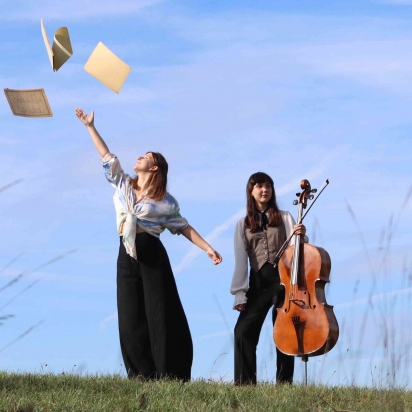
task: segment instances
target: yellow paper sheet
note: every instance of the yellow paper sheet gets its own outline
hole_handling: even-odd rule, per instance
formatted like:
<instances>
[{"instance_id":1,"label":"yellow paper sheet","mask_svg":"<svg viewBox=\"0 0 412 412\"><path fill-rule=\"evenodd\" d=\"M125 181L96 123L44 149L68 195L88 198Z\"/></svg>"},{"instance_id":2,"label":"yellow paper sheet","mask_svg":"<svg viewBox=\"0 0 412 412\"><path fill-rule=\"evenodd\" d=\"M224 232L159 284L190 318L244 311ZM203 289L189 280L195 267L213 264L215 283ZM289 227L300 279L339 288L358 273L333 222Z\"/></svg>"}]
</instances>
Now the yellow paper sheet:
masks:
<instances>
[{"instance_id":1,"label":"yellow paper sheet","mask_svg":"<svg viewBox=\"0 0 412 412\"><path fill-rule=\"evenodd\" d=\"M53 115L44 89L15 90L6 88L5 87L4 92L14 116L33 117L52 117Z\"/></svg>"},{"instance_id":2,"label":"yellow paper sheet","mask_svg":"<svg viewBox=\"0 0 412 412\"><path fill-rule=\"evenodd\" d=\"M105 85L117 93L119 92L131 70L131 67L125 63L106 47L103 43L99 42L83 68L90 74Z\"/></svg>"},{"instance_id":3,"label":"yellow paper sheet","mask_svg":"<svg viewBox=\"0 0 412 412\"><path fill-rule=\"evenodd\" d=\"M62 27L56 30L53 43L51 47L48 37L44 24L43 19L41 19L41 29L43 38L49 58L52 67L55 72L72 56L73 52L67 27Z\"/></svg>"}]
</instances>

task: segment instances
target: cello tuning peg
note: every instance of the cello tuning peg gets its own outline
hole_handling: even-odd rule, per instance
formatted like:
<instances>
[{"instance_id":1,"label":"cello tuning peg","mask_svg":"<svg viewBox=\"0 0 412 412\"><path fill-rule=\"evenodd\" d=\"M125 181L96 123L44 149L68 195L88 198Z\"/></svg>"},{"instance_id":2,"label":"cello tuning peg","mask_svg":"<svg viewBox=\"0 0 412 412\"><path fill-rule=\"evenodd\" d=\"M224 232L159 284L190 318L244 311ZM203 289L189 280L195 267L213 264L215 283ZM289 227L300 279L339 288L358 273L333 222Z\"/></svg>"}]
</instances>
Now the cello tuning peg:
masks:
<instances>
[{"instance_id":1,"label":"cello tuning peg","mask_svg":"<svg viewBox=\"0 0 412 412\"><path fill-rule=\"evenodd\" d=\"M300 193L296 193L296 196L299 197L300 195Z\"/></svg>"},{"instance_id":2,"label":"cello tuning peg","mask_svg":"<svg viewBox=\"0 0 412 412\"><path fill-rule=\"evenodd\" d=\"M316 193L317 191L317 189L313 189L312 188L311 193Z\"/></svg>"},{"instance_id":3,"label":"cello tuning peg","mask_svg":"<svg viewBox=\"0 0 412 412\"><path fill-rule=\"evenodd\" d=\"M313 200L314 198L313 194L312 196L311 194L309 197L310 200Z\"/></svg>"},{"instance_id":4,"label":"cello tuning peg","mask_svg":"<svg viewBox=\"0 0 412 412\"><path fill-rule=\"evenodd\" d=\"M293 202L293 205L297 205L298 203L297 199L296 201L295 199Z\"/></svg>"}]
</instances>

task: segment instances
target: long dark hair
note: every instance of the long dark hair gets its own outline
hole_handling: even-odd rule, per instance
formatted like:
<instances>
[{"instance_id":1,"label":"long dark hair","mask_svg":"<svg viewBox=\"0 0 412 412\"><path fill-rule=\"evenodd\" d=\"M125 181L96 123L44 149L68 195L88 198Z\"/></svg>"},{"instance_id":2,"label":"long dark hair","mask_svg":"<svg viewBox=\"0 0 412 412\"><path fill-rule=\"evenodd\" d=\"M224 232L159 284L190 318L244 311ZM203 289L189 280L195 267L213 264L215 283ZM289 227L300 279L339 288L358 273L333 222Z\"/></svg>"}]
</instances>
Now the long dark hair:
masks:
<instances>
[{"instance_id":1,"label":"long dark hair","mask_svg":"<svg viewBox=\"0 0 412 412\"><path fill-rule=\"evenodd\" d=\"M257 207L256 202L252 195L253 188L257 184L267 183L271 185L272 191L272 196L269 200L267 210L269 221L268 226L273 227L278 226L281 222L281 215L276 201L276 197L273 180L270 176L262 172L258 172L251 175L247 183L246 189L247 207L247 214L245 218L245 228L249 229L253 233L259 230L260 226L261 214Z\"/></svg>"},{"instance_id":2,"label":"long dark hair","mask_svg":"<svg viewBox=\"0 0 412 412\"><path fill-rule=\"evenodd\" d=\"M147 152L152 154L154 162L154 165L158 167L157 171L153 175L150 185L150 191L148 195L152 200L158 201L162 200L166 196L167 190L167 182L168 164L166 160L163 155L157 152ZM138 176L130 179L133 189L137 190L138 186Z\"/></svg>"}]
</instances>

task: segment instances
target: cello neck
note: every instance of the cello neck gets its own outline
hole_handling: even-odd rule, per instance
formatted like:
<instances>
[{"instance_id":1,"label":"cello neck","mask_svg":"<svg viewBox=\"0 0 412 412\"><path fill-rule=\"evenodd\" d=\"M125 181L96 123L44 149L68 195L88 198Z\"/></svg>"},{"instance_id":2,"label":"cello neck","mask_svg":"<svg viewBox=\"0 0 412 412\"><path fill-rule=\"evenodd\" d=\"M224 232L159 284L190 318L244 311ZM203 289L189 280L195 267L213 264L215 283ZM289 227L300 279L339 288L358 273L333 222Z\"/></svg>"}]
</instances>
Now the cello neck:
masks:
<instances>
[{"instance_id":1,"label":"cello neck","mask_svg":"<svg viewBox=\"0 0 412 412\"><path fill-rule=\"evenodd\" d=\"M299 263L300 261L300 251L301 235L295 235L294 244L294 251L292 263L291 285L295 285L298 284ZM303 208L303 204L301 202L299 205L297 222L301 224L301 220Z\"/></svg>"}]
</instances>

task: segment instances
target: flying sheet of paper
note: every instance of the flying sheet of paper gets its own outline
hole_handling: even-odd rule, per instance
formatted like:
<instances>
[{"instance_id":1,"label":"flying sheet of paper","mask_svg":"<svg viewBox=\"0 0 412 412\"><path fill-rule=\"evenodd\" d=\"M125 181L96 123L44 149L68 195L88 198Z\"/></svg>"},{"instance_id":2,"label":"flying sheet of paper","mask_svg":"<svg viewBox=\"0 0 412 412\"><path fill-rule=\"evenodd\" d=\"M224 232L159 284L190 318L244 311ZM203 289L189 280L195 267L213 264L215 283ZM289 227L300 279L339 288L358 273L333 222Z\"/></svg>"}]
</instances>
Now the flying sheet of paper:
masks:
<instances>
[{"instance_id":1,"label":"flying sheet of paper","mask_svg":"<svg viewBox=\"0 0 412 412\"><path fill-rule=\"evenodd\" d=\"M33 117L52 117L53 115L44 89L15 90L6 88L5 87L4 92L14 116Z\"/></svg>"},{"instance_id":2,"label":"flying sheet of paper","mask_svg":"<svg viewBox=\"0 0 412 412\"><path fill-rule=\"evenodd\" d=\"M103 43L99 42L83 68L90 74L105 85L117 93L119 92L132 68L125 63L106 47Z\"/></svg>"},{"instance_id":3,"label":"flying sheet of paper","mask_svg":"<svg viewBox=\"0 0 412 412\"><path fill-rule=\"evenodd\" d=\"M51 47L48 37L44 24L43 19L41 19L41 29L43 38L49 58L52 67L55 72L73 55L73 52L67 27L62 27L56 30L53 43Z\"/></svg>"}]
</instances>

